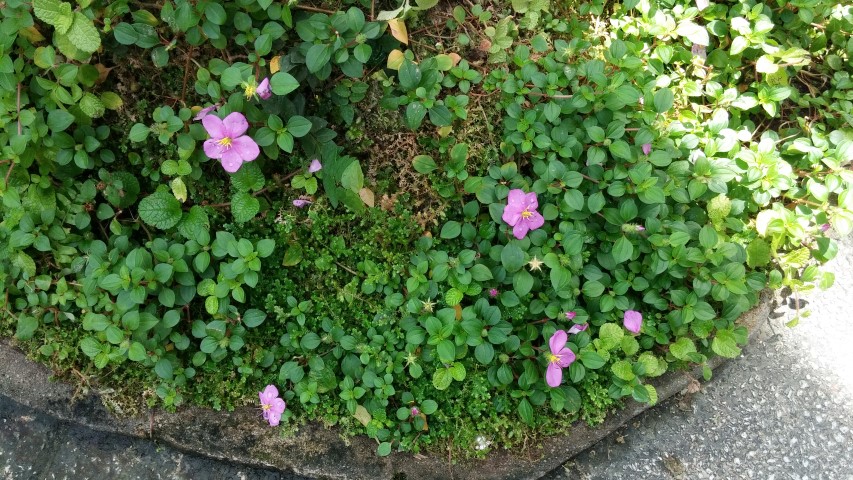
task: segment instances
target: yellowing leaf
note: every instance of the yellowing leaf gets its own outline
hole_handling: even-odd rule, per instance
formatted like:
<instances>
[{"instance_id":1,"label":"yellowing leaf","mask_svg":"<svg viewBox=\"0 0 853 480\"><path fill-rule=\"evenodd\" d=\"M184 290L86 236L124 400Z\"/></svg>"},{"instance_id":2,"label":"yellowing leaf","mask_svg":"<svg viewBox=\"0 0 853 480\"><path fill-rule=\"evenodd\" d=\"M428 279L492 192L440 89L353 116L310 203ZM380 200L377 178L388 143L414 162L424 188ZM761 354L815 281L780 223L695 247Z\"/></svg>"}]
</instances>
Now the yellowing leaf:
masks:
<instances>
[{"instance_id":1,"label":"yellowing leaf","mask_svg":"<svg viewBox=\"0 0 853 480\"><path fill-rule=\"evenodd\" d=\"M364 406L358 405L355 412L354 416L362 425L367 426L372 419L371 415Z\"/></svg>"},{"instance_id":2,"label":"yellowing leaf","mask_svg":"<svg viewBox=\"0 0 853 480\"><path fill-rule=\"evenodd\" d=\"M454 52L453 52L448 55L451 57L452 61L452 65L455 66L461 61L462 57L458 54Z\"/></svg>"},{"instance_id":3,"label":"yellowing leaf","mask_svg":"<svg viewBox=\"0 0 853 480\"><path fill-rule=\"evenodd\" d=\"M369 207L374 207L375 203L375 196L373 191L366 187L362 187L358 192L359 196L364 203Z\"/></svg>"},{"instance_id":4,"label":"yellowing leaf","mask_svg":"<svg viewBox=\"0 0 853 480\"><path fill-rule=\"evenodd\" d=\"M270 61L270 73L273 74L277 73L280 69L280 63L281 57L279 56L274 56Z\"/></svg>"},{"instance_id":5,"label":"yellowing leaf","mask_svg":"<svg viewBox=\"0 0 853 480\"><path fill-rule=\"evenodd\" d=\"M399 18L388 20L388 24L391 31L393 37L402 43L408 45L409 41L408 36L407 29L403 19Z\"/></svg>"},{"instance_id":6,"label":"yellowing leaf","mask_svg":"<svg viewBox=\"0 0 853 480\"><path fill-rule=\"evenodd\" d=\"M402 51L395 49L390 52L388 57L387 64L387 68L394 70L399 70L404 60L404 55Z\"/></svg>"},{"instance_id":7,"label":"yellowing leaf","mask_svg":"<svg viewBox=\"0 0 853 480\"><path fill-rule=\"evenodd\" d=\"M173 193L176 199L183 203L187 200L187 189L183 181L179 176L171 181L170 185Z\"/></svg>"},{"instance_id":8,"label":"yellowing leaf","mask_svg":"<svg viewBox=\"0 0 853 480\"><path fill-rule=\"evenodd\" d=\"M453 130L452 126L447 125L449 126L444 126L437 129L439 136L443 138L448 136Z\"/></svg>"},{"instance_id":9,"label":"yellowing leaf","mask_svg":"<svg viewBox=\"0 0 853 480\"><path fill-rule=\"evenodd\" d=\"M45 40L45 38L35 26L30 26L25 28L20 29L18 33L23 37L33 44L41 42Z\"/></svg>"}]
</instances>

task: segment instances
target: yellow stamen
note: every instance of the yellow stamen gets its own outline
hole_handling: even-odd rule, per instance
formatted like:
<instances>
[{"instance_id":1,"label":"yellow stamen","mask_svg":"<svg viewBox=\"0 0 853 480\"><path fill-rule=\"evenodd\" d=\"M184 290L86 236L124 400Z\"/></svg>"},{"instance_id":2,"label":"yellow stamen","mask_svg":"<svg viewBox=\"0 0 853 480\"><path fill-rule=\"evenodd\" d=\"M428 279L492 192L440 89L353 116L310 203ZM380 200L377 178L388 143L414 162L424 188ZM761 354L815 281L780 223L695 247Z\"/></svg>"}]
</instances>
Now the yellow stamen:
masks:
<instances>
[{"instance_id":1,"label":"yellow stamen","mask_svg":"<svg viewBox=\"0 0 853 480\"><path fill-rule=\"evenodd\" d=\"M249 85L247 84L244 89L244 93L246 97L246 98L250 99L255 95L257 86L253 85Z\"/></svg>"},{"instance_id":2,"label":"yellow stamen","mask_svg":"<svg viewBox=\"0 0 853 480\"><path fill-rule=\"evenodd\" d=\"M548 354L547 358L549 363L554 363L554 364L559 362L559 357L553 354Z\"/></svg>"},{"instance_id":3,"label":"yellow stamen","mask_svg":"<svg viewBox=\"0 0 853 480\"><path fill-rule=\"evenodd\" d=\"M271 405L267 404L263 404L262 407L263 410L267 410L271 409Z\"/></svg>"},{"instance_id":4,"label":"yellow stamen","mask_svg":"<svg viewBox=\"0 0 853 480\"><path fill-rule=\"evenodd\" d=\"M229 137L224 137L217 142L218 144L219 145L227 149L231 147L232 143L232 139Z\"/></svg>"},{"instance_id":5,"label":"yellow stamen","mask_svg":"<svg viewBox=\"0 0 853 480\"><path fill-rule=\"evenodd\" d=\"M521 212L521 216L523 219L527 219L533 216L533 212L530 211L526 209L525 210Z\"/></svg>"}]
</instances>

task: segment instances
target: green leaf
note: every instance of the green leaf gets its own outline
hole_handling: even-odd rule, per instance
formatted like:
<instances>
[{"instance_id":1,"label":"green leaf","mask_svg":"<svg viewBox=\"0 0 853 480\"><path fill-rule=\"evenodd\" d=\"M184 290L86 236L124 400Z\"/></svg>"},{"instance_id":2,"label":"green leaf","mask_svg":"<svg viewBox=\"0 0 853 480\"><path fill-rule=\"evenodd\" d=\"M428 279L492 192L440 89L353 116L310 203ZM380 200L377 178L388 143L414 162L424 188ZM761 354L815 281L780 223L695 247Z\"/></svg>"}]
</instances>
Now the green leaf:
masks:
<instances>
[{"instance_id":1,"label":"green leaf","mask_svg":"<svg viewBox=\"0 0 853 480\"><path fill-rule=\"evenodd\" d=\"M267 315L262 311L255 309L249 309L244 313L243 318L243 323L249 328L253 328L257 327L263 323Z\"/></svg>"},{"instance_id":2,"label":"green leaf","mask_svg":"<svg viewBox=\"0 0 853 480\"><path fill-rule=\"evenodd\" d=\"M584 367L591 369L596 369L600 368L605 364L605 360L597 353L593 351L585 351L580 354L580 359Z\"/></svg>"},{"instance_id":3,"label":"green leaf","mask_svg":"<svg viewBox=\"0 0 853 480\"><path fill-rule=\"evenodd\" d=\"M98 118L104 115L105 107L99 98L92 94L87 92L79 101L79 106L82 112L91 118Z\"/></svg>"},{"instance_id":4,"label":"green leaf","mask_svg":"<svg viewBox=\"0 0 853 480\"><path fill-rule=\"evenodd\" d=\"M252 162L250 163L244 163L239 170L230 176L231 182L235 189L242 192L257 191L262 189L265 183L265 179L263 174L256 162Z\"/></svg>"},{"instance_id":5,"label":"green leaf","mask_svg":"<svg viewBox=\"0 0 853 480\"><path fill-rule=\"evenodd\" d=\"M341 176L341 186L354 192L358 192L363 187L364 177L359 161L352 161L344 170Z\"/></svg>"},{"instance_id":6,"label":"green leaf","mask_svg":"<svg viewBox=\"0 0 853 480\"><path fill-rule=\"evenodd\" d=\"M85 337L80 343L80 348L83 353L89 358L93 358L100 353L102 349L102 345L99 341L92 337Z\"/></svg>"},{"instance_id":7,"label":"green leaf","mask_svg":"<svg viewBox=\"0 0 853 480\"><path fill-rule=\"evenodd\" d=\"M259 200L250 194L245 192L237 192L232 198L231 204L232 216L237 223L244 223L250 220L256 216L260 209L260 205Z\"/></svg>"},{"instance_id":8,"label":"green leaf","mask_svg":"<svg viewBox=\"0 0 853 480\"><path fill-rule=\"evenodd\" d=\"M146 125L139 123L132 125L128 137L131 142L140 142L144 141L148 137L151 132L151 128Z\"/></svg>"},{"instance_id":9,"label":"green leaf","mask_svg":"<svg viewBox=\"0 0 853 480\"><path fill-rule=\"evenodd\" d=\"M709 46L709 35L707 29L703 26L697 24L689 20L684 20L678 23L675 33L680 36L686 37L690 42L704 46Z\"/></svg>"},{"instance_id":10,"label":"green leaf","mask_svg":"<svg viewBox=\"0 0 853 480\"><path fill-rule=\"evenodd\" d=\"M39 322L37 318L26 314L19 314L15 335L16 339L25 340L32 338L39 325Z\"/></svg>"},{"instance_id":11,"label":"green leaf","mask_svg":"<svg viewBox=\"0 0 853 480\"><path fill-rule=\"evenodd\" d=\"M310 73L317 73L322 69L331 61L332 49L331 45L319 44L314 44L308 51L306 55L306 65Z\"/></svg>"},{"instance_id":12,"label":"green leaf","mask_svg":"<svg viewBox=\"0 0 853 480\"><path fill-rule=\"evenodd\" d=\"M57 109L52 109L48 115L47 124L53 133L58 133L63 131L73 124L75 119L72 114L65 110Z\"/></svg>"},{"instance_id":13,"label":"green leaf","mask_svg":"<svg viewBox=\"0 0 853 480\"><path fill-rule=\"evenodd\" d=\"M67 2L60 2L57 0L34 0L32 4L34 12L37 18L55 27L56 31L61 34L66 34L72 25L74 19L71 4Z\"/></svg>"},{"instance_id":14,"label":"green leaf","mask_svg":"<svg viewBox=\"0 0 853 480\"><path fill-rule=\"evenodd\" d=\"M128 358L132 361L140 362L146 360L147 356L144 346L138 342L133 342L130 347L128 351Z\"/></svg>"},{"instance_id":15,"label":"green leaf","mask_svg":"<svg viewBox=\"0 0 853 480\"><path fill-rule=\"evenodd\" d=\"M668 111L673 106L674 102L674 95L672 91L668 88L664 88L657 91L654 95L654 105L656 113L663 113Z\"/></svg>"},{"instance_id":16,"label":"green leaf","mask_svg":"<svg viewBox=\"0 0 853 480\"><path fill-rule=\"evenodd\" d=\"M729 358L735 358L739 356L742 350L737 345L737 341L734 333L730 330L719 330L713 340L711 347L714 353L722 357Z\"/></svg>"},{"instance_id":17,"label":"green leaf","mask_svg":"<svg viewBox=\"0 0 853 480\"><path fill-rule=\"evenodd\" d=\"M616 263L622 263L628 260L630 260L633 254L633 243L624 236L622 236L615 242L611 252Z\"/></svg>"},{"instance_id":18,"label":"green leaf","mask_svg":"<svg viewBox=\"0 0 853 480\"><path fill-rule=\"evenodd\" d=\"M405 60L401 66L398 73L398 77L401 89L405 91L410 91L415 89L420 83L422 75L420 69L416 64L409 60Z\"/></svg>"},{"instance_id":19,"label":"green leaf","mask_svg":"<svg viewBox=\"0 0 853 480\"><path fill-rule=\"evenodd\" d=\"M437 169L437 166L433 158L427 155L416 155L413 160L413 166L416 171L422 174L427 174Z\"/></svg>"},{"instance_id":20,"label":"green leaf","mask_svg":"<svg viewBox=\"0 0 853 480\"><path fill-rule=\"evenodd\" d=\"M747 263L750 268L764 266L770 263L771 259L771 247L766 241L760 238L756 238L750 242L746 250L747 254Z\"/></svg>"},{"instance_id":21,"label":"green leaf","mask_svg":"<svg viewBox=\"0 0 853 480\"><path fill-rule=\"evenodd\" d=\"M450 220L444 224L442 228L440 233L440 237L446 239L451 239L455 238L459 236L461 232L461 225L458 221Z\"/></svg>"},{"instance_id":22,"label":"green leaf","mask_svg":"<svg viewBox=\"0 0 853 480\"><path fill-rule=\"evenodd\" d=\"M171 380L173 377L173 367L170 361L166 359L160 359L155 366L155 373L161 378L165 380Z\"/></svg>"},{"instance_id":23,"label":"green leaf","mask_svg":"<svg viewBox=\"0 0 853 480\"><path fill-rule=\"evenodd\" d=\"M100 35L98 31L94 26L92 21L82 13L78 11L74 13L74 19L69 30L66 34L67 38L73 46L82 51L90 54L96 51L100 47L101 43Z\"/></svg>"},{"instance_id":24,"label":"green leaf","mask_svg":"<svg viewBox=\"0 0 853 480\"><path fill-rule=\"evenodd\" d=\"M445 303L449 306L454 306L460 304L464 297L464 293L460 290L455 288L452 288L446 292L445 297Z\"/></svg>"},{"instance_id":25,"label":"green leaf","mask_svg":"<svg viewBox=\"0 0 853 480\"><path fill-rule=\"evenodd\" d=\"M456 351L455 346L453 342L449 340L441 340L436 347L436 351L441 362L447 364L452 362L455 358Z\"/></svg>"},{"instance_id":26,"label":"green leaf","mask_svg":"<svg viewBox=\"0 0 853 480\"><path fill-rule=\"evenodd\" d=\"M302 349L309 350L314 350L319 346L321 342L321 338L317 334L313 332L309 332L300 339L300 345Z\"/></svg>"},{"instance_id":27,"label":"green leaf","mask_svg":"<svg viewBox=\"0 0 853 480\"><path fill-rule=\"evenodd\" d=\"M527 295L531 291L534 284L534 278L528 271L524 270L519 270L513 277L513 288L516 294L520 296Z\"/></svg>"},{"instance_id":28,"label":"green leaf","mask_svg":"<svg viewBox=\"0 0 853 480\"><path fill-rule=\"evenodd\" d=\"M669 345L669 349L670 353L676 358L680 360L688 360L688 354L696 352L696 348L692 340L685 337L681 337L675 342Z\"/></svg>"},{"instance_id":29,"label":"green leaf","mask_svg":"<svg viewBox=\"0 0 853 480\"><path fill-rule=\"evenodd\" d=\"M614 323L606 323L600 327L598 335L603 347L608 350L611 350L621 345L621 341L624 335L623 329L618 325Z\"/></svg>"},{"instance_id":30,"label":"green leaf","mask_svg":"<svg viewBox=\"0 0 853 480\"><path fill-rule=\"evenodd\" d=\"M529 425L533 425L533 408L527 398L523 398L520 402L518 407L518 411L519 415L524 422Z\"/></svg>"},{"instance_id":31,"label":"green leaf","mask_svg":"<svg viewBox=\"0 0 853 480\"><path fill-rule=\"evenodd\" d=\"M181 220L182 214L180 202L171 194L164 190L160 190L141 200L138 207L138 213L144 222L157 228L164 229L168 229L173 227Z\"/></svg>"},{"instance_id":32,"label":"green leaf","mask_svg":"<svg viewBox=\"0 0 853 480\"><path fill-rule=\"evenodd\" d=\"M618 378L625 381L632 381L635 377L631 363L625 360L621 360L611 365L611 372Z\"/></svg>"},{"instance_id":33,"label":"green leaf","mask_svg":"<svg viewBox=\"0 0 853 480\"><path fill-rule=\"evenodd\" d=\"M289 118L286 127L293 137L298 138L303 137L309 133L312 127L312 123L307 119L301 116L296 115Z\"/></svg>"},{"instance_id":34,"label":"green leaf","mask_svg":"<svg viewBox=\"0 0 853 480\"><path fill-rule=\"evenodd\" d=\"M296 90L299 86L299 82L290 74L283 72L276 72L270 79L270 87L273 93L277 95L286 95Z\"/></svg>"},{"instance_id":35,"label":"green leaf","mask_svg":"<svg viewBox=\"0 0 853 480\"><path fill-rule=\"evenodd\" d=\"M275 246L275 241L271 239L263 239L257 242L256 250L260 258L265 258L269 256L273 253Z\"/></svg>"},{"instance_id":36,"label":"green leaf","mask_svg":"<svg viewBox=\"0 0 853 480\"><path fill-rule=\"evenodd\" d=\"M377 448L377 455L381 457L383 457L387 456L391 453L392 447L390 442L381 442Z\"/></svg>"},{"instance_id":37,"label":"green leaf","mask_svg":"<svg viewBox=\"0 0 853 480\"><path fill-rule=\"evenodd\" d=\"M434 400L429 399L421 402L420 407L421 412L427 415L431 415L437 411L438 405Z\"/></svg>"},{"instance_id":38,"label":"green leaf","mask_svg":"<svg viewBox=\"0 0 853 480\"><path fill-rule=\"evenodd\" d=\"M177 227L179 233L186 238L190 240L195 240L200 244L205 245L209 243L210 235L209 230L210 226L210 222L207 214L203 207L197 206L193 206L187 214L183 218Z\"/></svg>"},{"instance_id":39,"label":"green leaf","mask_svg":"<svg viewBox=\"0 0 853 480\"><path fill-rule=\"evenodd\" d=\"M432 380L433 386L438 390L445 390L449 387L453 380L453 378L448 368L439 368L434 372Z\"/></svg>"},{"instance_id":40,"label":"green leaf","mask_svg":"<svg viewBox=\"0 0 853 480\"><path fill-rule=\"evenodd\" d=\"M507 271L511 273L515 272L521 269L525 263L525 253L515 243L511 243L504 247L501 253L501 260L502 264Z\"/></svg>"}]
</instances>

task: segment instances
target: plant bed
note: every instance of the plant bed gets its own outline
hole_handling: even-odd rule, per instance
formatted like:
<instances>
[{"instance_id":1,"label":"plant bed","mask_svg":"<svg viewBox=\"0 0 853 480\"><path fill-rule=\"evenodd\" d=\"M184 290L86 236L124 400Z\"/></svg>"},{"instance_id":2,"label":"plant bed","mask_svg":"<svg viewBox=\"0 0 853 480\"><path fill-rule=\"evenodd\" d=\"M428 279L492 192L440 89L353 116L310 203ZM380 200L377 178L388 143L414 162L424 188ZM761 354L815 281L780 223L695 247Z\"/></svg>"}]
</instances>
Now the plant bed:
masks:
<instances>
[{"instance_id":1,"label":"plant bed","mask_svg":"<svg viewBox=\"0 0 853 480\"><path fill-rule=\"evenodd\" d=\"M716 357L737 357L749 331L736 320L758 303L763 290L786 288L794 294L834 283L819 267L838 252L827 231L853 231L851 7L828 2L794 5L622 2L562 3L530 0L468 2L347 0L340 4L260 1L132 3L36 0L3 4L0 49L0 168L0 278L5 288L0 333L75 387L75 395L98 391L113 413L130 419L159 407L176 414L154 416L167 440L180 444L197 435L208 440L254 415L255 428L234 430L236 440L261 447L236 456L278 466L267 449L325 437L330 459L348 442L381 474L447 456L461 467L479 456L496 463L517 448L530 458L549 458L546 446L569 435L591 435L614 411L658 402L669 379L697 367L707 379ZM295 461L327 450L297 448L286 467L310 474ZM194 418L187 428L168 427L171 418Z\"/></svg>"},{"instance_id":2,"label":"plant bed","mask_svg":"<svg viewBox=\"0 0 853 480\"><path fill-rule=\"evenodd\" d=\"M311 423L293 437L283 438L271 434L257 422L257 410L247 407L225 414L200 408L187 408L178 413L152 411L149 417L117 418L104 406L110 403L109 397L91 393L81 398L73 385L53 381L48 370L27 359L24 354L10 345L3 343L0 347L0 359L6 367L0 378L0 394L50 415L98 430L152 439L183 450L254 466L271 467L311 478L365 479L372 478L442 479L451 477L493 479L537 479L591 446L649 408L648 404L629 401L624 408L611 414L602 424L592 427L580 422L573 426L567 435L543 440L540 444L520 452L498 451L482 460L448 457L440 453L427 456L401 454L377 460L372 442L359 438L344 441L336 430ZM685 390L692 388L702 374L701 368L690 372L670 372L653 381L662 402ZM769 291L765 291L759 304L741 317L737 323L748 328L751 342L779 303ZM717 356L708 363L714 370L726 360Z\"/></svg>"}]
</instances>

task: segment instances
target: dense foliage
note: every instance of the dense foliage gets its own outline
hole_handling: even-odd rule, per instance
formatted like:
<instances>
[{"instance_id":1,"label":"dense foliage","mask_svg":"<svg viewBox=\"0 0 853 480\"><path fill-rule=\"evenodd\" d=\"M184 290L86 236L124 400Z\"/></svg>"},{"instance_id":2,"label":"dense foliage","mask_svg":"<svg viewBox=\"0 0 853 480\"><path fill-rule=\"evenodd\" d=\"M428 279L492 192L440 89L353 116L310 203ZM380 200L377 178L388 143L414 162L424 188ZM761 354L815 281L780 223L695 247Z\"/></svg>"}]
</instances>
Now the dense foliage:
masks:
<instances>
[{"instance_id":1,"label":"dense foliage","mask_svg":"<svg viewBox=\"0 0 853 480\"><path fill-rule=\"evenodd\" d=\"M747 333L736 321L768 286L798 293L834 283L819 267L838 250L828 233L853 231L853 62L853 7L828 0L729 4L637 0L578 3L537 0L442 2L436 0L307 2L259 0L129 2L125 0L7 0L0 5L0 213L0 283L5 287L0 332L87 389L96 385L118 389L116 408L132 411L134 399L173 408L189 402L225 409L258 402L257 392L274 383L288 406L281 417L285 432L314 419L377 439L379 455L448 443L470 454L523 442L529 435L562 433L580 418L594 425L625 397L654 404L658 396L648 379L706 361L712 355L736 357ZM271 409L276 391L260 398Z\"/></svg>"}]
</instances>

